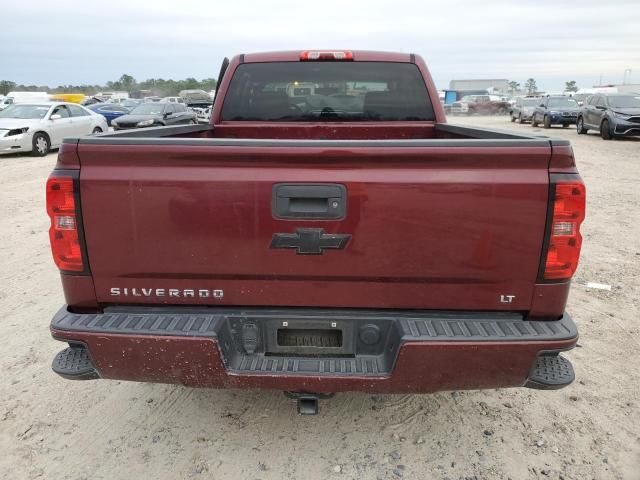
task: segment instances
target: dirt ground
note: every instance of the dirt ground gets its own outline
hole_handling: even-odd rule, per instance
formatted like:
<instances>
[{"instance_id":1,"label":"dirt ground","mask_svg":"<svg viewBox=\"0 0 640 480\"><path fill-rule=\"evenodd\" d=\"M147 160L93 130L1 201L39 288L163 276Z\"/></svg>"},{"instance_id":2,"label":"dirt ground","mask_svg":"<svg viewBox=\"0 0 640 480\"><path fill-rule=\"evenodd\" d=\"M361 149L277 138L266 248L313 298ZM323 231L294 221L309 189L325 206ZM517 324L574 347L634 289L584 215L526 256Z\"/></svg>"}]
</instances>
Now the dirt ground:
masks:
<instances>
[{"instance_id":1,"label":"dirt ground","mask_svg":"<svg viewBox=\"0 0 640 480\"><path fill-rule=\"evenodd\" d=\"M108 381L68 382L51 373L50 362L63 345L49 338L49 319L63 302L58 275L50 257L44 199L44 182L55 161L55 153L43 159L24 156L0 157L0 459L0 478L13 479L201 479L398 479L640 479L640 185L640 140L604 141L594 134L579 137L573 129L535 130L539 133L571 140L588 192L588 217L583 227L584 243L582 261L573 286L568 308L582 332L579 347L568 354L575 366L578 381L557 393L518 389L491 391L449 392L433 395L389 395L342 394L322 403L318 417L296 417L293 403L278 392L195 390L181 387ZM531 126L511 124L506 117L471 117L452 121L530 132ZM587 281L612 285L612 291L587 289Z\"/></svg>"}]
</instances>

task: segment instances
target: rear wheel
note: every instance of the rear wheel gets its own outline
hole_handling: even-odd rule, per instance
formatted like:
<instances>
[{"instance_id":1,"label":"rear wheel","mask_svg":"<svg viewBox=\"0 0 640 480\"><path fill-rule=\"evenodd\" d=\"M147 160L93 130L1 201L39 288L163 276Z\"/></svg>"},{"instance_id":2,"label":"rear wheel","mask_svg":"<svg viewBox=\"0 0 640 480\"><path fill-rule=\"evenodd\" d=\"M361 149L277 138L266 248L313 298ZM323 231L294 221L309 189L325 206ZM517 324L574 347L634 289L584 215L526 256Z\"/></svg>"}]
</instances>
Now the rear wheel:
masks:
<instances>
[{"instance_id":1,"label":"rear wheel","mask_svg":"<svg viewBox=\"0 0 640 480\"><path fill-rule=\"evenodd\" d=\"M523 119L521 112L518 117L518 123L521 124L524 122Z\"/></svg>"},{"instance_id":2,"label":"rear wheel","mask_svg":"<svg viewBox=\"0 0 640 480\"><path fill-rule=\"evenodd\" d=\"M536 114L534 113L532 116L531 123L532 127L538 127L539 123L538 125Z\"/></svg>"},{"instance_id":3,"label":"rear wheel","mask_svg":"<svg viewBox=\"0 0 640 480\"><path fill-rule=\"evenodd\" d=\"M547 129L551 127L551 123L550 118L549 116L545 115L543 121L544 128Z\"/></svg>"},{"instance_id":4,"label":"rear wheel","mask_svg":"<svg viewBox=\"0 0 640 480\"><path fill-rule=\"evenodd\" d=\"M607 140L611 140L613 137L610 130L609 120L605 120L601 123L600 132L602 139Z\"/></svg>"},{"instance_id":5,"label":"rear wheel","mask_svg":"<svg viewBox=\"0 0 640 480\"><path fill-rule=\"evenodd\" d=\"M32 141L32 155L41 157L47 155L50 149L50 142L49 138L45 133L39 132L34 135Z\"/></svg>"},{"instance_id":6,"label":"rear wheel","mask_svg":"<svg viewBox=\"0 0 640 480\"><path fill-rule=\"evenodd\" d=\"M498 115L504 115L508 112L507 111L504 107L500 107L497 112Z\"/></svg>"},{"instance_id":7,"label":"rear wheel","mask_svg":"<svg viewBox=\"0 0 640 480\"><path fill-rule=\"evenodd\" d=\"M579 134L586 134L588 131L588 129L584 127L584 122L582 117L579 117L577 120L576 127L578 135Z\"/></svg>"},{"instance_id":8,"label":"rear wheel","mask_svg":"<svg viewBox=\"0 0 640 480\"><path fill-rule=\"evenodd\" d=\"M513 113L511 113L510 118L511 116L510 120L511 118L511 122L515 122L516 118L516 117L513 116Z\"/></svg>"}]
</instances>

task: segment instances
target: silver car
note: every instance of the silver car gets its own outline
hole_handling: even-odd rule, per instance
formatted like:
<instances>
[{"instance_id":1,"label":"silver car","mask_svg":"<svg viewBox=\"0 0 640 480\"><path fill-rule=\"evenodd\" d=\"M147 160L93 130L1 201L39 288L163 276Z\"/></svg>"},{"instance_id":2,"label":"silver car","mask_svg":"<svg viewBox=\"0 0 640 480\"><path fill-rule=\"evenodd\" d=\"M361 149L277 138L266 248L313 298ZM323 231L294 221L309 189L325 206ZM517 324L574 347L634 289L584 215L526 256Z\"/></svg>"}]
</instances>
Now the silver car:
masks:
<instances>
[{"instance_id":1,"label":"silver car","mask_svg":"<svg viewBox=\"0 0 640 480\"><path fill-rule=\"evenodd\" d=\"M518 121L518 123L530 122L535 108L542 100L538 97L519 97L511 107L509 113L511 121L512 122Z\"/></svg>"},{"instance_id":2,"label":"silver car","mask_svg":"<svg viewBox=\"0 0 640 480\"><path fill-rule=\"evenodd\" d=\"M44 156L53 148L58 148L65 137L73 137L99 133L109 131L105 118L77 104L61 102L47 103L27 103L13 104L0 112L0 154L23 152L30 152L36 156Z\"/></svg>"}]
</instances>

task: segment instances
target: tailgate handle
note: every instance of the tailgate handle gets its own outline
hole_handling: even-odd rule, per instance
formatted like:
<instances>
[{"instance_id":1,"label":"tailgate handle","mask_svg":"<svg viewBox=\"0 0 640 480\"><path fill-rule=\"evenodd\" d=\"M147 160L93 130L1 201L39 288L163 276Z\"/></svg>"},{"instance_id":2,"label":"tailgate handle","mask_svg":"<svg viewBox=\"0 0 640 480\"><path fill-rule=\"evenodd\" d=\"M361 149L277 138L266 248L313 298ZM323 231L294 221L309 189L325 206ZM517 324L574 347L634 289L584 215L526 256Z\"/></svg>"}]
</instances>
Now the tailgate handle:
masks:
<instances>
[{"instance_id":1,"label":"tailgate handle","mask_svg":"<svg viewBox=\"0 0 640 480\"><path fill-rule=\"evenodd\" d=\"M313 219L336 220L344 218L346 210L346 189L344 185L336 184L274 184L272 195L272 213L275 218L290 219Z\"/></svg>"}]
</instances>

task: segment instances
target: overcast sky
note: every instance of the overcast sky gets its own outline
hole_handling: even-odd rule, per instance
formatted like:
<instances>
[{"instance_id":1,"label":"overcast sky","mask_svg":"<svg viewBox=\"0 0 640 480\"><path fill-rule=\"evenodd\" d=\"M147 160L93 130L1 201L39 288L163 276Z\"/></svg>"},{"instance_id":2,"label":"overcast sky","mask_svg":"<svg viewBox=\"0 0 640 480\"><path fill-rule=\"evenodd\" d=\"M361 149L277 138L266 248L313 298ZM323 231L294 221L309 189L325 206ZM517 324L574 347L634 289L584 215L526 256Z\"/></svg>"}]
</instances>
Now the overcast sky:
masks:
<instances>
[{"instance_id":1,"label":"overcast sky","mask_svg":"<svg viewBox=\"0 0 640 480\"><path fill-rule=\"evenodd\" d=\"M329 48L391 50L418 53L424 57L439 88L446 88L450 79L483 78L505 78L523 83L529 77L536 78L539 87L548 91L561 90L566 80L577 80L580 87L596 85L602 76L603 83L621 83L625 69L632 68L631 81L640 84L640 0L527 0L361 1L357 0L269 1L155 1L139 0L96 2L62 0L50 1L19 0L15 2L3 2L0 11L0 78L28 84L103 84L127 72L139 80L154 78L216 77L222 58L238 53L269 50Z\"/></svg>"}]
</instances>

